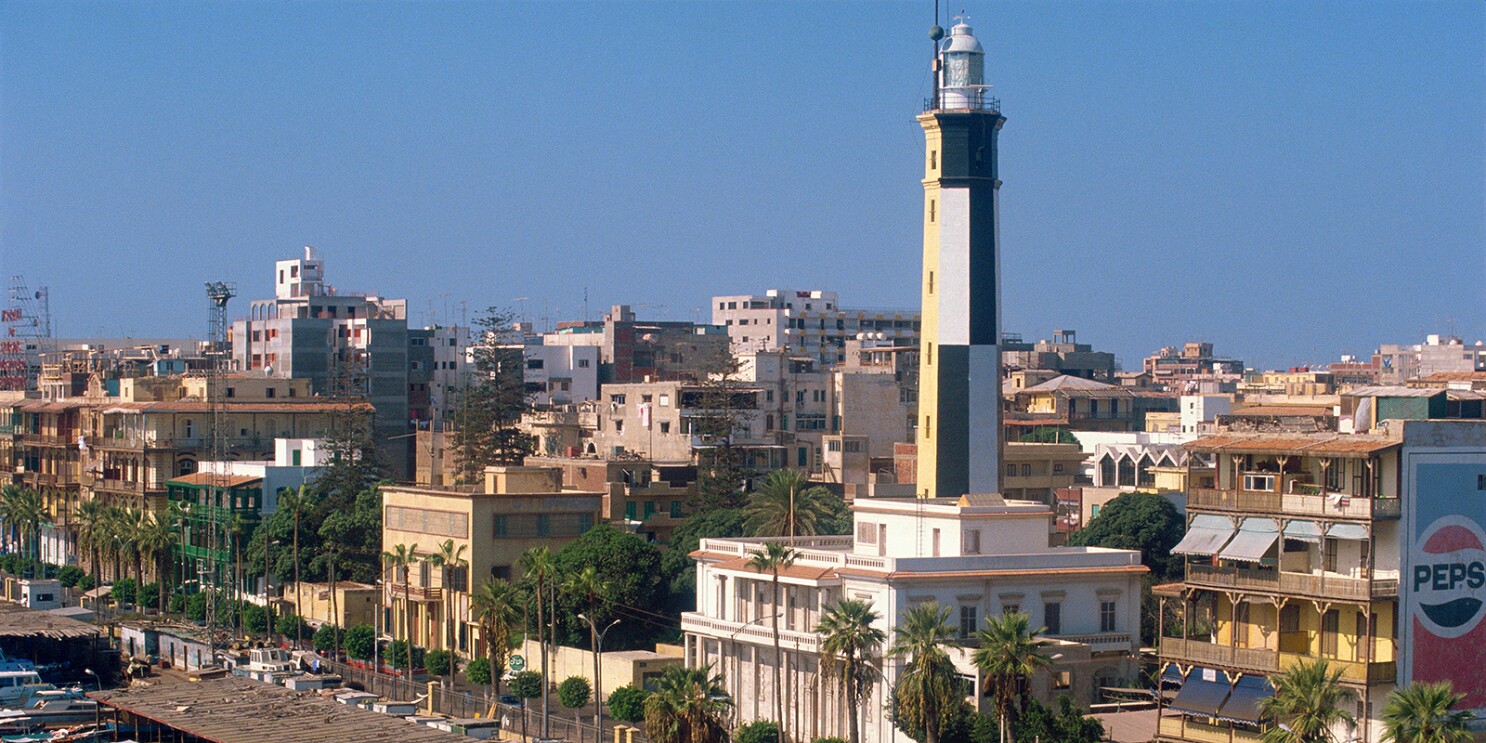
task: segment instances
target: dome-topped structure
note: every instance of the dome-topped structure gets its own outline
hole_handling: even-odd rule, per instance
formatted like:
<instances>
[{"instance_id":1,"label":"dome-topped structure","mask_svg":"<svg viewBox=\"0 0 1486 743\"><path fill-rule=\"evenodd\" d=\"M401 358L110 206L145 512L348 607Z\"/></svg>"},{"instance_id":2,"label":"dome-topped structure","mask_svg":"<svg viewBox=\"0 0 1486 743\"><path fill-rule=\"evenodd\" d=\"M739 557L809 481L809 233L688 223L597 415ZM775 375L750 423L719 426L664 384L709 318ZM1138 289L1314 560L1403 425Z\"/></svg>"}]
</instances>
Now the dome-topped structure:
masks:
<instances>
[{"instance_id":1,"label":"dome-topped structure","mask_svg":"<svg viewBox=\"0 0 1486 743\"><path fill-rule=\"evenodd\" d=\"M980 109L984 107L985 91L989 86L985 84L985 52L979 40L974 36L972 27L961 18L951 29L940 50L939 107L946 110Z\"/></svg>"}]
</instances>

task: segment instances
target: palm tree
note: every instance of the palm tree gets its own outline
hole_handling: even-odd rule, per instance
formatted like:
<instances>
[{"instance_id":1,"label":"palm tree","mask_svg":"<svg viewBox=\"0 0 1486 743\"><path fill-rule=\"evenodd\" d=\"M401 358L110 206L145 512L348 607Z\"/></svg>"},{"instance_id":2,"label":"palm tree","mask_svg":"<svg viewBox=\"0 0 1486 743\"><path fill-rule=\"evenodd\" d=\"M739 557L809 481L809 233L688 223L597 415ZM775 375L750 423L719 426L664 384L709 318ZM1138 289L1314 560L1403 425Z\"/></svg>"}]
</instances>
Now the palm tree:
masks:
<instances>
[{"instance_id":1,"label":"palm tree","mask_svg":"<svg viewBox=\"0 0 1486 743\"><path fill-rule=\"evenodd\" d=\"M1312 660L1305 658L1271 679L1276 689L1274 696L1260 701L1260 711L1280 723L1264 732L1264 743L1323 743L1330 739L1330 728L1341 723L1355 724L1354 718L1341 707L1355 698L1355 694L1341 685L1342 668L1332 668L1324 657Z\"/></svg>"},{"instance_id":2,"label":"palm tree","mask_svg":"<svg viewBox=\"0 0 1486 743\"><path fill-rule=\"evenodd\" d=\"M774 693L776 720L781 732L781 740L787 739L787 732L783 710L783 695L784 687L782 677L783 660L782 656L779 629L780 608L779 571L791 567L797 556L796 552L784 542L767 542L763 549L752 552L747 566L760 573L768 572L772 574L772 596L771 600L772 620L772 636L774 648L774 668L775 686Z\"/></svg>"},{"instance_id":3,"label":"palm tree","mask_svg":"<svg viewBox=\"0 0 1486 743\"><path fill-rule=\"evenodd\" d=\"M749 496L743 512L748 530L756 537L813 536L821 533L827 520L835 515L841 506L838 499L824 487L812 485L804 474L793 470L778 470L771 472L761 487Z\"/></svg>"},{"instance_id":4,"label":"palm tree","mask_svg":"<svg viewBox=\"0 0 1486 743\"><path fill-rule=\"evenodd\" d=\"M94 498L80 503L74 515L74 525L78 548L88 555L92 578L95 586L100 582L100 563L104 544L110 536L107 527L107 510L101 502Z\"/></svg>"},{"instance_id":5,"label":"palm tree","mask_svg":"<svg viewBox=\"0 0 1486 743\"><path fill-rule=\"evenodd\" d=\"M1449 680L1437 683L1415 683L1395 690L1389 696L1382 713L1384 728L1383 741L1397 743L1467 743L1473 739L1468 726L1474 718L1468 711L1453 709L1466 695L1454 693Z\"/></svg>"},{"instance_id":6,"label":"palm tree","mask_svg":"<svg viewBox=\"0 0 1486 743\"><path fill-rule=\"evenodd\" d=\"M553 648L556 644L556 622L552 621L549 634L544 632L546 618L555 615L556 567L551 551L545 545L531 549L523 554L520 561L524 577L531 585L537 611L537 631L541 656L541 674L544 680L542 717L543 723L543 737L549 737L548 721L550 706L550 684L544 682L549 678L548 647L549 636ZM549 597L551 607L544 607L543 596Z\"/></svg>"},{"instance_id":7,"label":"palm tree","mask_svg":"<svg viewBox=\"0 0 1486 743\"><path fill-rule=\"evenodd\" d=\"M843 598L824 608L815 632L823 636L820 646L824 676L841 679L843 686L842 703L849 716L849 732L848 743L859 743L859 718L875 678L874 657L887 635L874 626L881 616L873 610L870 602Z\"/></svg>"},{"instance_id":8,"label":"palm tree","mask_svg":"<svg viewBox=\"0 0 1486 743\"><path fill-rule=\"evenodd\" d=\"M449 539L438 545L438 551L429 556L429 562L435 567L440 568L444 597L444 613L446 618L443 647L452 651L456 642L455 638L456 632L455 611L451 585L451 579L456 570L468 566L468 560L462 556L469 545L465 544L456 545L453 539Z\"/></svg>"},{"instance_id":9,"label":"palm tree","mask_svg":"<svg viewBox=\"0 0 1486 743\"><path fill-rule=\"evenodd\" d=\"M644 706L645 733L652 743L721 743L727 740L727 721L734 703L725 690L721 675L712 673L712 666L702 668L672 666L666 667L658 681L655 693L646 699Z\"/></svg>"},{"instance_id":10,"label":"palm tree","mask_svg":"<svg viewBox=\"0 0 1486 743\"><path fill-rule=\"evenodd\" d=\"M307 491L307 484L301 484L297 491L289 490L279 497L278 509L288 509L293 519L293 539L292 554L295 590L296 648L303 646L303 618L301 602L300 566L299 549L300 522L309 505L309 497ZM411 659L411 649L409 651Z\"/></svg>"},{"instance_id":11,"label":"palm tree","mask_svg":"<svg viewBox=\"0 0 1486 743\"><path fill-rule=\"evenodd\" d=\"M904 614L900 623L894 629L894 641L888 652L889 657L908 657L893 691L895 712L901 730L905 724L924 730L926 743L938 743L946 716L963 700L958 675L945 649L959 645L949 621L950 608L941 608L935 601L912 607Z\"/></svg>"},{"instance_id":12,"label":"palm tree","mask_svg":"<svg viewBox=\"0 0 1486 743\"><path fill-rule=\"evenodd\" d=\"M520 607L525 605L520 592L511 582L491 577L486 579L471 595L472 616L479 625L481 634L485 641L495 696L500 694L500 676L504 671L512 647L513 629L520 620Z\"/></svg>"},{"instance_id":13,"label":"palm tree","mask_svg":"<svg viewBox=\"0 0 1486 743\"><path fill-rule=\"evenodd\" d=\"M612 591L612 586L600 576L595 566L589 564L576 574L570 576L563 586L564 592L577 598L587 606L586 614L579 616L587 621L590 629L590 645L594 661L594 697L600 713L602 709L600 675L600 662L599 633L600 609L608 601ZM596 716L597 743L602 743L602 733Z\"/></svg>"},{"instance_id":14,"label":"palm tree","mask_svg":"<svg viewBox=\"0 0 1486 743\"><path fill-rule=\"evenodd\" d=\"M172 525L161 519L147 513L139 520L139 531L135 538L140 554L152 560L157 577L157 610L162 616L166 608L166 582L164 577L175 542L175 532Z\"/></svg>"},{"instance_id":15,"label":"palm tree","mask_svg":"<svg viewBox=\"0 0 1486 743\"><path fill-rule=\"evenodd\" d=\"M123 522L122 534L125 547L134 565L134 575L137 587L143 586L145 582L143 570L146 554L142 544L142 539L148 527L149 513L143 510L131 510L126 512ZM141 603L136 600L136 604Z\"/></svg>"},{"instance_id":16,"label":"palm tree","mask_svg":"<svg viewBox=\"0 0 1486 743\"><path fill-rule=\"evenodd\" d=\"M406 655L407 665L406 671L411 674L413 637L412 614L410 595L411 571L412 565L420 561L416 546L397 544L391 550L383 554L383 559L394 572L394 576L400 571L404 594ZM397 659L394 654L394 666Z\"/></svg>"},{"instance_id":17,"label":"palm tree","mask_svg":"<svg viewBox=\"0 0 1486 743\"><path fill-rule=\"evenodd\" d=\"M1031 630L1029 617L1018 611L989 620L984 628L977 633L979 647L972 653L972 661L982 674L994 687L994 702L1003 741L1007 738L1008 716L1014 702L1024 701L1026 685L1036 671L1049 665L1051 660L1039 650L1046 642L1035 637L1047 628Z\"/></svg>"},{"instance_id":18,"label":"palm tree","mask_svg":"<svg viewBox=\"0 0 1486 743\"><path fill-rule=\"evenodd\" d=\"M10 524L20 538L24 555L34 561L39 559L39 530L41 526L53 523L42 494L33 489L8 484L0 493L0 516L6 523Z\"/></svg>"}]
</instances>

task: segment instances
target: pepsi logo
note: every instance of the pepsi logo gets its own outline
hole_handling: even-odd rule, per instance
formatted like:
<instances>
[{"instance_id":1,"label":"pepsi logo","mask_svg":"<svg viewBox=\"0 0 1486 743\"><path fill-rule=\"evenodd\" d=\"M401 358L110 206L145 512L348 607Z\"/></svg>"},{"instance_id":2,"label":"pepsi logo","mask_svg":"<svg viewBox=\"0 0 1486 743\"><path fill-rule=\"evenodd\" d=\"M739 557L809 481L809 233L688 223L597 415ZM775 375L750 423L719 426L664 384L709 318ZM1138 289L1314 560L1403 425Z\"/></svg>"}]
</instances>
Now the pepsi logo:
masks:
<instances>
[{"instance_id":1,"label":"pepsi logo","mask_svg":"<svg viewBox=\"0 0 1486 743\"><path fill-rule=\"evenodd\" d=\"M1448 516L1437 520L1424 530L1420 540L1419 552L1412 568L1409 584L1416 608L1415 617L1426 630L1442 638L1455 638L1467 634L1481 621L1486 600L1486 536L1475 522L1460 516Z\"/></svg>"}]
</instances>

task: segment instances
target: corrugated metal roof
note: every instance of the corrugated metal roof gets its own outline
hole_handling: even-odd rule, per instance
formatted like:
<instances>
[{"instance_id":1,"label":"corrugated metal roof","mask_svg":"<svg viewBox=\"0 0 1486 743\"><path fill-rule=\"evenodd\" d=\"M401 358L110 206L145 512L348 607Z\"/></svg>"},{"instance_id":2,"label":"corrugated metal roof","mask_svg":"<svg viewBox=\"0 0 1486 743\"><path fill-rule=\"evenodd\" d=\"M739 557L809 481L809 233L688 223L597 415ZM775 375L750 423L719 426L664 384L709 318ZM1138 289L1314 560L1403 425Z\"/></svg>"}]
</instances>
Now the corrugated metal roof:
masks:
<instances>
[{"instance_id":1,"label":"corrugated metal roof","mask_svg":"<svg viewBox=\"0 0 1486 743\"><path fill-rule=\"evenodd\" d=\"M169 479L166 484L175 483L189 485L219 487L236 487L254 482L259 482L264 478L255 476L243 475L220 474L205 472L197 472Z\"/></svg>"},{"instance_id":2,"label":"corrugated metal roof","mask_svg":"<svg viewBox=\"0 0 1486 743\"><path fill-rule=\"evenodd\" d=\"M1190 451L1233 453L1247 453L1363 455L1401 446L1401 441L1378 436L1323 434L1310 435L1292 434L1257 434L1251 435L1222 434L1199 439L1184 445Z\"/></svg>"}]
</instances>

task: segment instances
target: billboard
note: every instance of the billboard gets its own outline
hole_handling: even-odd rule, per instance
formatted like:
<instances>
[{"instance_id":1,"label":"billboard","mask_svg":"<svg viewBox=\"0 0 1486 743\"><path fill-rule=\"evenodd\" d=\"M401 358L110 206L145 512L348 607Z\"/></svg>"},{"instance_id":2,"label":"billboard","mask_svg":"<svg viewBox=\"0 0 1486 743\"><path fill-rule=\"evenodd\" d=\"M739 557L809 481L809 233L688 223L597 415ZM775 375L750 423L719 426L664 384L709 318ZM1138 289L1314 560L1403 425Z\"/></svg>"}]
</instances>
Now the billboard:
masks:
<instances>
[{"instance_id":1,"label":"billboard","mask_svg":"<svg viewBox=\"0 0 1486 743\"><path fill-rule=\"evenodd\" d=\"M1401 643L1400 683L1451 680L1455 691L1466 695L1462 709L1486 710L1486 450L1466 451L1406 451L1403 525L1403 563L1400 577Z\"/></svg>"}]
</instances>

